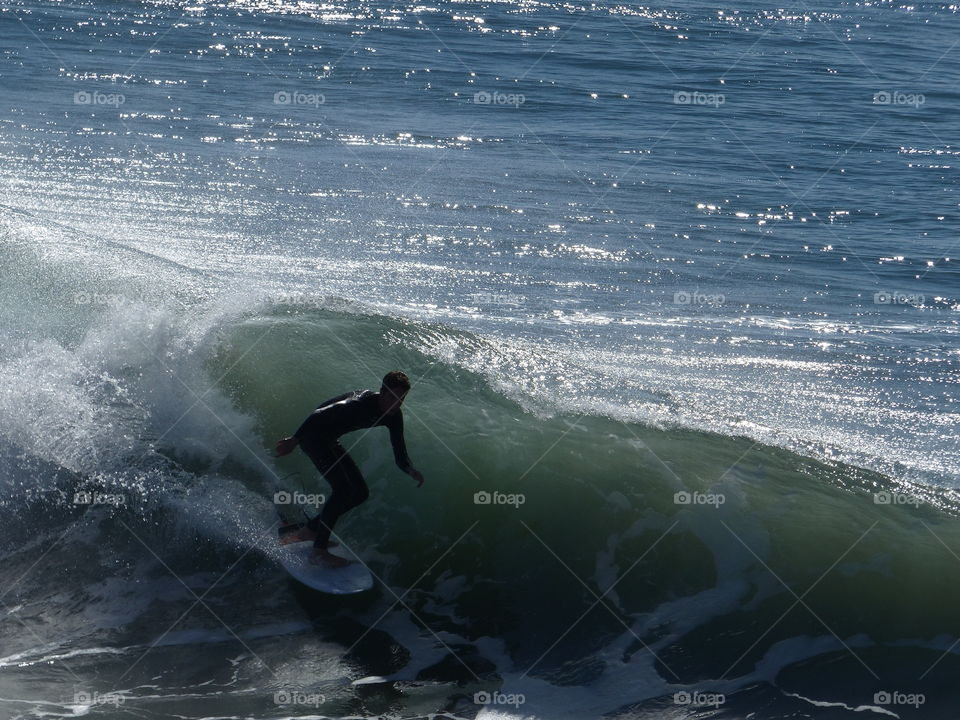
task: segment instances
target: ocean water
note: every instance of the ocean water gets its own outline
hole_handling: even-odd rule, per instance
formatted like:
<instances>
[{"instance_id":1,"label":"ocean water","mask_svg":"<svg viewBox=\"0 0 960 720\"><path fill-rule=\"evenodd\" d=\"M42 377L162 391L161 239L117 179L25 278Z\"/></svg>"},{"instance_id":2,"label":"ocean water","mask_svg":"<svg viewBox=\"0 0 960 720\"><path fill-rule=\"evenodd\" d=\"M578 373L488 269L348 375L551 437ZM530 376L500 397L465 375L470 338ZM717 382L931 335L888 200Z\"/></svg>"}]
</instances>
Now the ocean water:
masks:
<instances>
[{"instance_id":1,"label":"ocean water","mask_svg":"<svg viewBox=\"0 0 960 720\"><path fill-rule=\"evenodd\" d=\"M868 2L667 6L543 1L465 2L12 2L0 12L0 718L614 718L956 718L960 661L960 416L956 409L960 368L960 180L960 9L955 4ZM324 398L376 383L396 367L414 382L405 410L409 453L428 481L421 489L395 468L383 430L344 438L371 485L371 498L337 529L377 577L375 590L349 599L318 595L294 583L276 563L277 489L310 495L329 491L302 454L273 459L270 448Z\"/></svg>"}]
</instances>

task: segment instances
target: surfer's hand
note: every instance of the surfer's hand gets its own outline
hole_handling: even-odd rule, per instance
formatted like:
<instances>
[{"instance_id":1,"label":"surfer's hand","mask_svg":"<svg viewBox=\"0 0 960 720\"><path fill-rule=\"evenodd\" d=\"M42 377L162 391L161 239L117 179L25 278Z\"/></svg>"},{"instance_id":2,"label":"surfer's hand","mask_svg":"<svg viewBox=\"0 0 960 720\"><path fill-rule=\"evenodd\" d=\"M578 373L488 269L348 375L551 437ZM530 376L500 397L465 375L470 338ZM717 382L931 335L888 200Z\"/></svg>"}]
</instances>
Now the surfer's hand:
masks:
<instances>
[{"instance_id":1,"label":"surfer's hand","mask_svg":"<svg viewBox=\"0 0 960 720\"><path fill-rule=\"evenodd\" d=\"M295 449L299 442L297 438L293 437L287 437L276 442L276 456L281 457L289 454Z\"/></svg>"},{"instance_id":2,"label":"surfer's hand","mask_svg":"<svg viewBox=\"0 0 960 720\"><path fill-rule=\"evenodd\" d=\"M421 487L424 482L424 478L422 474L417 470L411 470L411 475L417 482L417 487Z\"/></svg>"}]
</instances>

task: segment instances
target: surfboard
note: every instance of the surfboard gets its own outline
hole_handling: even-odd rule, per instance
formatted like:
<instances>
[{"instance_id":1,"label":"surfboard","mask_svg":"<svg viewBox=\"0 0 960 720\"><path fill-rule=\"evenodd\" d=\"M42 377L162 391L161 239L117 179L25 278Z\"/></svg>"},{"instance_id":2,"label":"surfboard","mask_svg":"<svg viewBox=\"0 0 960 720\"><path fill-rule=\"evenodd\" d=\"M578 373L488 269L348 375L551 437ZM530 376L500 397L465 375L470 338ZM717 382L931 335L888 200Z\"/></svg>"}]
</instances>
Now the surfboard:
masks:
<instances>
[{"instance_id":1,"label":"surfboard","mask_svg":"<svg viewBox=\"0 0 960 720\"><path fill-rule=\"evenodd\" d=\"M318 591L333 594L350 594L372 589L374 582L373 576L362 563L356 562L356 558L340 545L329 549L332 554L355 561L342 568L332 568L309 562L313 552L313 541L303 541L280 545L280 562L290 575L302 584Z\"/></svg>"}]
</instances>

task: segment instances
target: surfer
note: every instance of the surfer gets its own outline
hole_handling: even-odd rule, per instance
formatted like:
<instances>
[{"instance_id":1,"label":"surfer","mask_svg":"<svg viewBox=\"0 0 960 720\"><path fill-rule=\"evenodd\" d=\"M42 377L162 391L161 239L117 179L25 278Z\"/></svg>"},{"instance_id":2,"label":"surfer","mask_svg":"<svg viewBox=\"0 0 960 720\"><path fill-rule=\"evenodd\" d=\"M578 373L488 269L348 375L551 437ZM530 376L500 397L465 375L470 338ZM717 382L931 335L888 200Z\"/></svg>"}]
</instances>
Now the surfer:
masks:
<instances>
[{"instance_id":1,"label":"surfer","mask_svg":"<svg viewBox=\"0 0 960 720\"><path fill-rule=\"evenodd\" d=\"M415 479L419 488L425 482L422 474L412 466L405 447L401 405L410 388L409 378L402 371L391 371L384 376L379 392L368 390L355 390L325 401L312 412L292 436L279 440L276 445L277 457L288 455L299 445L330 484L332 491L321 512L298 531L287 534L281 542L314 540L314 561L332 567L343 567L350 562L329 552L331 533L338 518L368 498L368 488L357 465L338 441L340 435L360 429L381 426L388 427L396 465Z\"/></svg>"}]
</instances>

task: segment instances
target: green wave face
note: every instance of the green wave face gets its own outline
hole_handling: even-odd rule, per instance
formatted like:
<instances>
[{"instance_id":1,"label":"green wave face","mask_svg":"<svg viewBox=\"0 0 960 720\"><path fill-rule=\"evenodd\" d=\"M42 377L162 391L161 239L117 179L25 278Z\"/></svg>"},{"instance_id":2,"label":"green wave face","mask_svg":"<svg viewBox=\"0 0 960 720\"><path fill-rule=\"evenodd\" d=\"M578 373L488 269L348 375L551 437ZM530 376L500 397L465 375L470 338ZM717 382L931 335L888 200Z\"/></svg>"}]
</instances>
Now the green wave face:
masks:
<instances>
[{"instance_id":1,"label":"green wave face","mask_svg":"<svg viewBox=\"0 0 960 720\"><path fill-rule=\"evenodd\" d=\"M256 315L233 327L211 363L211 376L230 370L229 392L243 412L257 413L262 443L293 430L315 403L349 388L376 387L381 374L397 367L409 372L414 385L404 409L410 455L428 479L421 490L393 466L385 430L344 437L372 486L372 499L344 521L346 536L397 558L383 569L391 583L433 596L470 636L507 637L511 659L535 673L569 682L601 671L615 646L624 656L649 652L659 674L674 682L689 683L752 675L798 638L820 639L812 654L826 653L854 676L873 663L937 661L936 644L959 630L952 598L960 580L955 504L950 493L899 486L883 476L840 464L824 464L742 438L643 426L604 417L545 410L547 403L517 391L505 396L506 382L443 360L443 348L453 346L476 357L496 357L498 348L477 338L376 315L316 310ZM303 457L277 463L315 489L325 486ZM270 352L245 351L265 331Z\"/></svg>"}]
</instances>

